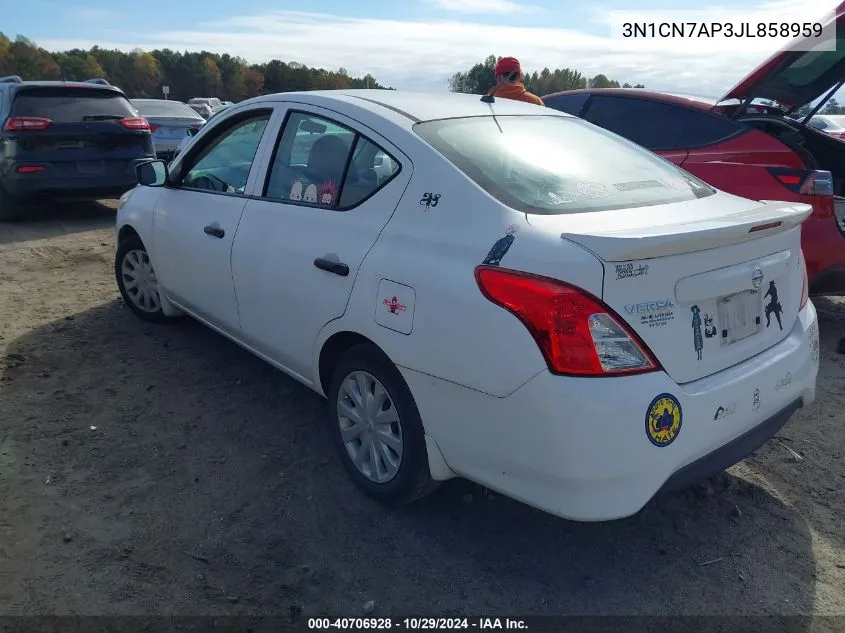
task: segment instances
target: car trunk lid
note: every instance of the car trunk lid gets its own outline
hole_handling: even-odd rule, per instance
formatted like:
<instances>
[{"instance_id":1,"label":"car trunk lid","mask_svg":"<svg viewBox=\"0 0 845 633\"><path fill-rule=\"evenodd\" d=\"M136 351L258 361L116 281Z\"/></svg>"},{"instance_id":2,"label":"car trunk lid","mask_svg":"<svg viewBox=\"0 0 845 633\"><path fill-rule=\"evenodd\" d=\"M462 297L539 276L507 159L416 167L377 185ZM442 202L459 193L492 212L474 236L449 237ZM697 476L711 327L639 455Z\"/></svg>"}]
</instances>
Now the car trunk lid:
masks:
<instances>
[{"instance_id":1,"label":"car trunk lid","mask_svg":"<svg viewBox=\"0 0 845 633\"><path fill-rule=\"evenodd\" d=\"M148 116L147 118L154 141L173 142L179 142L187 136L190 129L197 130L203 126L204 122L197 119L186 117L164 117Z\"/></svg>"},{"instance_id":2,"label":"car trunk lid","mask_svg":"<svg viewBox=\"0 0 845 633\"><path fill-rule=\"evenodd\" d=\"M777 51L722 96L714 109L720 109L723 102L734 99L744 102L754 99L765 99L796 107L810 103L832 89L845 79L845 49L829 50L798 50L808 48L809 38L800 38ZM845 1L818 22L826 29L834 25L837 41L845 32Z\"/></svg>"},{"instance_id":3,"label":"car trunk lid","mask_svg":"<svg viewBox=\"0 0 845 633\"><path fill-rule=\"evenodd\" d=\"M799 225L812 213L810 205L773 202L754 202L719 193L721 203L714 214L714 198L645 208L574 215L531 216L532 224L561 232L561 238L580 245L595 254L605 265L602 299L644 340L667 373L680 384L700 379L748 359L784 339L793 327L800 303L803 277Z\"/></svg>"}]
</instances>

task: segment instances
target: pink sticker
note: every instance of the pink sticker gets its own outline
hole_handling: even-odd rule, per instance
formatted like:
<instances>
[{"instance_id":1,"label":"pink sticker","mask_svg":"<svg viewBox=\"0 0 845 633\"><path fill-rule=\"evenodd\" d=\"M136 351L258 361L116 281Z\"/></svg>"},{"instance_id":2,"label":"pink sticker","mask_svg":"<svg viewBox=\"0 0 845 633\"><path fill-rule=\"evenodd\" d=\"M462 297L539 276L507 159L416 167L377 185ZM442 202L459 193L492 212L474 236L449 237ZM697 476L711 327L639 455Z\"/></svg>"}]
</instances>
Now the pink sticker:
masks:
<instances>
[{"instance_id":1,"label":"pink sticker","mask_svg":"<svg viewBox=\"0 0 845 633\"><path fill-rule=\"evenodd\" d=\"M322 184L318 192L320 204L332 205L337 197L337 188L333 181L329 180Z\"/></svg>"}]
</instances>

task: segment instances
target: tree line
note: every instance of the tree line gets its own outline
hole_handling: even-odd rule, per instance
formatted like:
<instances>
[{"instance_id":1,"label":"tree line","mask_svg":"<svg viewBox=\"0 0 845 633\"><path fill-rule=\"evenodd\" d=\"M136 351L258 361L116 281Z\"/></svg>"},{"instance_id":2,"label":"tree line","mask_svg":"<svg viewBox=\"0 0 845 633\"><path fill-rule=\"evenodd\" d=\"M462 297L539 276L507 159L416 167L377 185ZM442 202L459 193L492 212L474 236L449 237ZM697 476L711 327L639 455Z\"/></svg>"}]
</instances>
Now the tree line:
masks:
<instances>
[{"instance_id":1,"label":"tree line","mask_svg":"<svg viewBox=\"0 0 845 633\"><path fill-rule=\"evenodd\" d=\"M559 68L551 71L548 67L539 72L535 71L531 73L524 72L524 84L528 91L541 96L561 91L585 88L646 88L641 84L633 85L612 80L603 74L588 78L578 71L570 68ZM499 57L491 54L482 62L476 64L467 71L455 73L449 80L449 89L454 92L477 94L486 94L495 83L494 69Z\"/></svg>"},{"instance_id":2,"label":"tree line","mask_svg":"<svg viewBox=\"0 0 845 633\"><path fill-rule=\"evenodd\" d=\"M235 102L262 94L292 91L366 88L393 89L380 84L370 73L362 77L351 77L343 67L333 71L320 68L311 68L300 63L275 60L261 64L251 64L243 58L210 52L181 52L168 49L145 51L138 49L131 52L104 49L96 46L88 50L76 49L57 52L48 51L20 34L13 40L0 31L0 76L18 75L25 80L82 80L100 77L121 88L132 98L162 98L162 86L169 86L169 98L182 101L199 96L212 96ZM568 68L546 69L525 74L525 85L528 90L541 96L560 91L589 87L602 88L645 88L642 84L633 85L613 80L602 74L589 78L576 70ZM480 94L486 93L495 83L493 72L498 57L491 55L467 71L455 73L448 81L450 91Z\"/></svg>"},{"instance_id":3,"label":"tree line","mask_svg":"<svg viewBox=\"0 0 845 633\"><path fill-rule=\"evenodd\" d=\"M131 98L163 98L162 86L170 86L169 98L184 101L194 97L211 96L235 102L262 94L301 90L315 90L365 88L389 89L369 74L362 77L351 77L344 68L333 71L308 67L300 63L275 60L262 64L251 64L243 58L208 52L181 52L165 49L146 52L138 49L129 53L95 47L88 50L77 49L51 53L20 34L13 40L0 31L0 76L17 75L24 80L79 80L102 78L119 87Z\"/></svg>"}]
</instances>

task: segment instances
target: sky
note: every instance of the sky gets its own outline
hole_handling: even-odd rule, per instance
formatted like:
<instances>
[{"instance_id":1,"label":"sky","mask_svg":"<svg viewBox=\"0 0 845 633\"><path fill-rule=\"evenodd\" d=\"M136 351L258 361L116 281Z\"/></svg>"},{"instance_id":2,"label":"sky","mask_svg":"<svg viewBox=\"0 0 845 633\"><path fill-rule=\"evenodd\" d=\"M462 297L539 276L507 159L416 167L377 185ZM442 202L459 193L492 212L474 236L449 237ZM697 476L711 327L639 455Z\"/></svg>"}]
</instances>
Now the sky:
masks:
<instances>
[{"instance_id":1,"label":"sky","mask_svg":"<svg viewBox=\"0 0 845 633\"><path fill-rule=\"evenodd\" d=\"M714 3L710 0L395 0L309 0L252 0L242 3L225 0L26 0L0 0L1 30L11 37L21 33L50 51L100 46L124 50L166 48L178 50L227 52L257 64L275 58L333 70L343 67L354 77L370 73L381 83L403 90L446 91L453 72L465 70L491 54L518 57L525 71L570 67L589 77L601 73L621 82L642 83L649 88L711 96L720 96L784 43L775 39L715 41L703 39L623 40L618 33L620 10L637 19L654 19L643 11L660 11L664 19L676 19L671 10L693 10L704 19L718 21L737 9L751 21L776 19L805 21L821 17L838 3L833 0L776 0Z\"/></svg>"}]
</instances>

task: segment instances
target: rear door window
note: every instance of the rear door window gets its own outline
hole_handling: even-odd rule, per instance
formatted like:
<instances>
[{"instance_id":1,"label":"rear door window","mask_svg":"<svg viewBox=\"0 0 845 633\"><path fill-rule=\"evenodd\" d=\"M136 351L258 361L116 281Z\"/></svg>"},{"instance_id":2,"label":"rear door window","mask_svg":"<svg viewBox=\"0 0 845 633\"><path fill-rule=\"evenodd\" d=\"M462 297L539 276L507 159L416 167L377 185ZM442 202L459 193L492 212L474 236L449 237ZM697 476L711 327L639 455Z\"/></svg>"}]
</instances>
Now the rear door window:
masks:
<instances>
[{"instance_id":1,"label":"rear door window","mask_svg":"<svg viewBox=\"0 0 845 633\"><path fill-rule=\"evenodd\" d=\"M523 212L543 214L562 214L632 208L692 200L714 194L713 188L645 149L577 118L558 116L504 116L500 115L430 121L416 124L413 130L486 191L506 205Z\"/></svg>"},{"instance_id":2,"label":"rear door window","mask_svg":"<svg viewBox=\"0 0 845 633\"><path fill-rule=\"evenodd\" d=\"M352 208L368 199L388 183L402 169L397 160L373 142L349 128L323 117L294 110L289 116L275 150L264 193L265 198L290 203L308 203L340 210Z\"/></svg>"},{"instance_id":3,"label":"rear door window","mask_svg":"<svg viewBox=\"0 0 845 633\"><path fill-rule=\"evenodd\" d=\"M137 113L126 97L115 92L94 88L63 88L47 88L27 89L18 92L12 104L12 115L19 117L35 117L46 118L58 123L71 123L137 117Z\"/></svg>"},{"instance_id":4,"label":"rear door window","mask_svg":"<svg viewBox=\"0 0 845 633\"><path fill-rule=\"evenodd\" d=\"M653 151L692 149L714 144L743 132L743 128L727 118L707 112L674 104L638 98L599 96L594 96L583 115L585 119Z\"/></svg>"}]
</instances>

